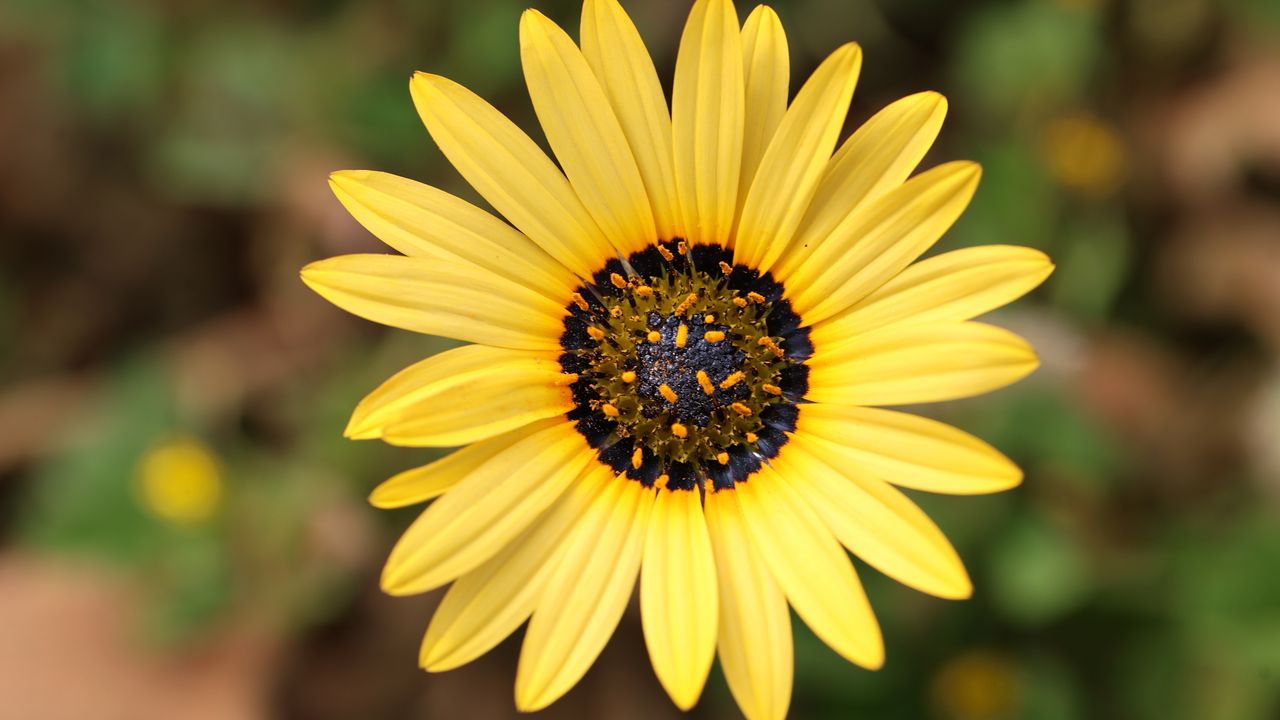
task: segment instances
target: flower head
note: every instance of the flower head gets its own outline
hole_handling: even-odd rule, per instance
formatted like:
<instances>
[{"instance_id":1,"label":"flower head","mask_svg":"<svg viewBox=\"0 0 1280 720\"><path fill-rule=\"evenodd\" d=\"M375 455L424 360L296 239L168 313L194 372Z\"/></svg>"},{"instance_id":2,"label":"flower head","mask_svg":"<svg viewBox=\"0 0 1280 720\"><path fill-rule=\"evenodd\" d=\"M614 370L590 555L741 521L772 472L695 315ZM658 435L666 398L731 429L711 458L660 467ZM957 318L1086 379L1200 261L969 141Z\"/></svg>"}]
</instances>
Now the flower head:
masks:
<instances>
[{"instance_id":1,"label":"flower head","mask_svg":"<svg viewBox=\"0 0 1280 720\"><path fill-rule=\"evenodd\" d=\"M644 635L656 675L679 708L696 704L717 653L733 695L751 719L785 716L793 674L789 606L837 653L869 669L884 662L880 631L847 552L908 585L943 598L965 598L972 590L962 563L940 531L896 486L943 493L990 493L1017 485L1020 471L990 446L956 428L881 407L975 395L1014 382L1037 367L1033 350L1011 332L970 320L1038 286L1052 267L1038 251L1001 245L958 250L918 261L960 215L979 181L978 166L956 161L911 176L938 132L947 104L935 92L912 95L885 108L836 148L861 64L861 51L851 43L831 53L789 103L787 47L776 14L759 6L741 26L729 0L697 0L682 34L670 107L639 34L615 0L586 0L579 44L535 10L521 18L521 59L533 104L559 167L525 134L480 97L437 75L415 74L410 92L429 132L459 172L510 224L435 188L374 171L336 173L331 187L357 220L403 255L353 255L313 263L302 272L307 284L339 306L376 322L474 343L427 359L394 376L359 404L346 434L412 446L463 448L437 462L396 475L373 491L375 506L398 507L433 500L391 552L381 583L393 595L423 592L452 583L423 638L421 665L432 672L457 667L483 654L528 621L515 686L520 710L544 708L573 687L604 648L638 583Z\"/></svg>"}]
</instances>

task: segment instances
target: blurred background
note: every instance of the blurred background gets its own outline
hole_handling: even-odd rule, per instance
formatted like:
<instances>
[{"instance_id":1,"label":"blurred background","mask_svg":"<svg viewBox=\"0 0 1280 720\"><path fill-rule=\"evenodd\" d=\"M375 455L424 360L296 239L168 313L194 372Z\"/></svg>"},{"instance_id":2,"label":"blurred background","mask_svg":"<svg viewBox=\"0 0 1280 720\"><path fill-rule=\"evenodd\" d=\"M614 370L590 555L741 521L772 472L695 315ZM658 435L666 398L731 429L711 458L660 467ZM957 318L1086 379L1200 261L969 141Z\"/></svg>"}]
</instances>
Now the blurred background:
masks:
<instances>
[{"instance_id":1,"label":"blurred background","mask_svg":"<svg viewBox=\"0 0 1280 720\"><path fill-rule=\"evenodd\" d=\"M259 0L0 0L0 717L41 718L513 718L514 641L464 669L433 677L416 669L417 645L439 594L392 600L376 589L381 559L415 511L375 512L363 498L385 476L428 460L431 452L344 441L340 433L355 402L389 374L445 344L351 318L305 290L296 273L305 262L340 253L382 251L328 193L329 170L372 167L413 177L475 199L424 132L407 95L407 77L418 68L447 75L477 90L541 140L520 75L516 25L527 0ZM798 623L794 718L1251 720L1280 717L1280 0L779 0L775 6L788 30L795 88L825 54L851 38L866 51L850 128L896 97L931 88L950 97L950 118L925 166L960 157L982 161L986 174L972 206L939 249L982 243L1028 244L1050 252L1059 269L1043 288L993 319L1032 338L1045 362L1030 380L991 396L925 409L1000 446L1028 471L1023 487L994 497L920 499L966 557L978 591L963 604L931 599L862 568L889 647L887 667L873 674L839 660ZM545 717L676 718L651 674L634 607L593 671ZM669 79L686 1L625 3ZM717 669L693 718L737 716ZM577 0L539 0L536 6L576 34Z\"/></svg>"}]
</instances>

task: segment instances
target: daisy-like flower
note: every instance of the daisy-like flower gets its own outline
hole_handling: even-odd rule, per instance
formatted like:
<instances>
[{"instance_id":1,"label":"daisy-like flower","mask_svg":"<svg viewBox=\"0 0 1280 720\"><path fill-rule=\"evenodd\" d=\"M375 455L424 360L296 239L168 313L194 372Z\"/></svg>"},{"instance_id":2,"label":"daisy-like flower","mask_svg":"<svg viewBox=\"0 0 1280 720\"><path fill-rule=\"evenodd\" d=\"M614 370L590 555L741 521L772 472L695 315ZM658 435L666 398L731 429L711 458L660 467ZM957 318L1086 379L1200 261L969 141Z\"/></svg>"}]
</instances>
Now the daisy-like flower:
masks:
<instances>
[{"instance_id":1,"label":"daisy-like flower","mask_svg":"<svg viewBox=\"0 0 1280 720\"><path fill-rule=\"evenodd\" d=\"M439 461L396 475L372 492L372 504L389 509L433 500L394 547L381 578L384 591L403 596L452 584L427 628L419 662L429 672L455 668L488 651L527 621L516 678L515 705L526 712L546 707L574 686L605 646L638 585L642 627L655 674L679 708L696 704L716 654L738 705L749 718L782 718L789 704L793 667L789 606L831 648L857 665L877 669L885 659L881 634L847 551L908 586L947 599L970 595L970 579L945 536L898 487L953 494L995 492L1020 483L1018 468L987 444L957 429L885 407L977 395L1022 378L1038 365L1029 344L1006 330L970 320L1038 286L1052 269L1046 256L1009 245L967 248L917 261L962 213L980 178L976 164L954 161L911 176L940 129L946 104L935 92L915 94L886 107L836 148L862 60L858 45L843 45L824 61L788 104L788 48L776 14L758 6L741 26L730 0L697 0L680 41L670 108L642 39L616 0L586 0L579 45L543 15L528 10L519 23L522 64L533 104L559 168L529 137L485 101L444 77L417 73L410 82L411 96L431 136L466 180L511 224L433 187L373 171L337 172L331 186L355 218L402 255L348 255L305 267L303 280L332 303L375 322L473 343L426 359L392 377L359 404L345 434L404 446L464 447Z\"/></svg>"}]
</instances>

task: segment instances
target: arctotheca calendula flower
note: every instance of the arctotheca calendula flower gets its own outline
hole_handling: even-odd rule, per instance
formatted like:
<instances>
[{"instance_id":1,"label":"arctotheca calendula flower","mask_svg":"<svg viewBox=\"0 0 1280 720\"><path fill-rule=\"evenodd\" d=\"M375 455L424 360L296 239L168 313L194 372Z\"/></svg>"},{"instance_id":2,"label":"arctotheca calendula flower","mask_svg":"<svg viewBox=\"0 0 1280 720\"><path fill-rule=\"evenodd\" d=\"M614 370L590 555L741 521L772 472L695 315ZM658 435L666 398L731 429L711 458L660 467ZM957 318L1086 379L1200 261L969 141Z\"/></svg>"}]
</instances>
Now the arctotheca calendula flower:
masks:
<instances>
[{"instance_id":1,"label":"arctotheca calendula flower","mask_svg":"<svg viewBox=\"0 0 1280 720\"><path fill-rule=\"evenodd\" d=\"M449 79L419 72L410 82L411 96L431 136L464 178L511 224L431 186L373 171L338 172L331 187L355 218L402 255L347 255L305 267L303 280L330 302L374 322L473 343L426 359L397 374L359 403L345 434L408 446L463 447L440 461L396 475L372 492L373 505L390 508L432 501L391 551L381 584L392 595L421 593L452 583L427 629L419 662L429 672L455 668L480 656L527 622L515 683L515 705L526 712L545 707L575 686L605 646L637 587L648 656L662 685L680 709L696 704L717 655L736 701L749 719L785 716L794 672L789 606L833 650L862 667L877 669L885 659L881 634L848 552L906 585L942 598L965 598L972 590L965 568L942 533L899 488L954 494L993 493L1020 483L1019 468L976 437L931 420L881 407L970 397L1016 381L1037 367L1036 357L1024 339L971 319L1027 293L1051 272L1050 260L1036 250L1007 246L973 247L918 260L958 218L979 182L978 165L952 161L913 175L944 120L946 100L928 91L889 105L837 146L863 57L854 43L833 51L789 101L789 53L778 17L761 5L741 24L730 0L697 0L681 36L670 106L639 34L616 0L587 0L578 42L533 9L520 18L521 61L533 105L558 164L489 103Z\"/></svg>"}]
</instances>

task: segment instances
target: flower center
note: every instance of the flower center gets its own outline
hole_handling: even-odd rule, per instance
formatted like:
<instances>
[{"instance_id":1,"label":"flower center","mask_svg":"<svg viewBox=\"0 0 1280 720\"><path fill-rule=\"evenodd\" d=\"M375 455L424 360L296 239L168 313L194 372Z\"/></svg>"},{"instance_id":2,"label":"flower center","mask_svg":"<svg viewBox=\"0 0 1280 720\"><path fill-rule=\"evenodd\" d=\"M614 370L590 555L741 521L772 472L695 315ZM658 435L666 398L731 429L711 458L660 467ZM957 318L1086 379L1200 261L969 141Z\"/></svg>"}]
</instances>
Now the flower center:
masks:
<instances>
[{"instance_id":1,"label":"flower center","mask_svg":"<svg viewBox=\"0 0 1280 720\"><path fill-rule=\"evenodd\" d=\"M700 489L708 479L720 490L744 480L787 441L786 432L795 429L796 406L808 388L805 361L813 349L779 282L742 265L732 265L732 253L715 245L689 248L678 239L632 255L624 261L612 260L573 296L561 341L563 370L578 376L572 387L577 407L569 415L605 464L647 485L659 484L672 489Z\"/></svg>"},{"instance_id":2,"label":"flower center","mask_svg":"<svg viewBox=\"0 0 1280 720\"><path fill-rule=\"evenodd\" d=\"M746 399L750 392L745 382L726 383L730 377L740 373L746 355L729 339L733 331L730 326L713 322L717 318L709 313L696 313L687 318L650 311L646 317L646 326L658 334L657 341L640 343L635 349L636 363L636 391L642 399L645 408L668 409L678 422L704 427L710 423L714 412L730 402Z\"/></svg>"}]
</instances>

